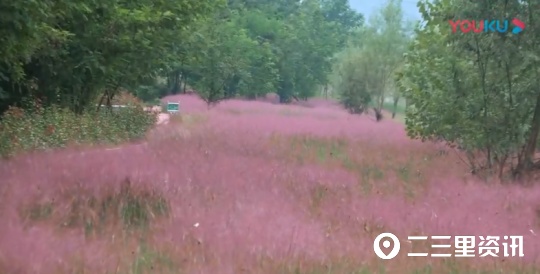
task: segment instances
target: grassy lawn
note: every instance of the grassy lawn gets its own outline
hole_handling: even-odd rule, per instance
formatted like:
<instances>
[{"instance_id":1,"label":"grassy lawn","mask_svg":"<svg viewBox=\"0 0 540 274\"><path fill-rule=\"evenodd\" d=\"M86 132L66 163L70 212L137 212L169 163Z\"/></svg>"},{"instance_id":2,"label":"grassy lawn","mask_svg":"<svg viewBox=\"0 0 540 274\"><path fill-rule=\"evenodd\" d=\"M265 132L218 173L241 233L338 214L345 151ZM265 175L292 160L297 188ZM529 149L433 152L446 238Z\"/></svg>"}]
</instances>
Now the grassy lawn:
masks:
<instances>
[{"instance_id":1,"label":"grassy lawn","mask_svg":"<svg viewBox=\"0 0 540 274\"><path fill-rule=\"evenodd\" d=\"M414 142L404 136L402 124L378 123L366 115L347 115L342 109L322 106L311 108L290 105L285 113L283 106L258 102L228 101L209 111L200 99L181 95L180 100L194 112L176 116L166 125L154 128L140 144L125 144L115 149L72 147L51 152L22 155L1 162L0 174L4 175L0 190L0 250L10 250L0 254L0 273L117 273L121 274L180 273L340 274L397 273L437 274L540 273L537 268L540 244L533 232L539 230L538 197L540 188L515 188L510 194L503 185L486 186L485 181L464 176L468 171L455 154L440 153L440 148L431 144ZM391 232L401 238L414 235L480 235L484 233L499 235L524 232L524 258L497 261L486 258L455 259L406 257L406 252L425 251L432 253L428 243L414 244L402 240L402 250L396 258L388 261L375 258L372 241L382 232ZM403 116L404 104L398 107L398 118ZM386 110L391 110L392 103L384 105ZM321 114L333 118L320 120ZM224 115L235 109L235 115ZM69 127L78 121L71 119ZM88 127L90 122L78 122Z\"/></svg>"}]
</instances>

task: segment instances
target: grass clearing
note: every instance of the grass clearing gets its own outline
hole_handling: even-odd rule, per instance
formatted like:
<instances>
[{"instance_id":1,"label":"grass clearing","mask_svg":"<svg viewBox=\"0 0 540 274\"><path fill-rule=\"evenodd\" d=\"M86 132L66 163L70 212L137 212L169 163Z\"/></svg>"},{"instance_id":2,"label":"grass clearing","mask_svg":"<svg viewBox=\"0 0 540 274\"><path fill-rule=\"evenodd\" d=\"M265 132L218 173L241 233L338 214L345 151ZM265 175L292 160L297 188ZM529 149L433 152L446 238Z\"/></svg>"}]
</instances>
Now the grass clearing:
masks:
<instances>
[{"instance_id":1,"label":"grass clearing","mask_svg":"<svg viewBox=\"0 0 540 274\"><path fill-rule=\"evenodd\" d=\"M537 227L540 227L540 207L538 207L537 209L536 207L535 214Z\"/></svg>"},{"instance_id":2,"label":"grass clearing","mask_svg":"<svg viewBox=\"0 0 540 274\"><path fill-rule=\"evenodd\" d=\"M179 274L183 273L179 265L174 261L173 257L165 252L151 249L148 245L143 242L139 246L135 255L135 259L132 264L127 274L143 274L150 273L173 274Z\"/></svg>"},{"instance_id":3,"label":"grass clearing","mask_svg":"<svg viewBox=\"0 0 540 274\"><path fill-rule=\"evenodd\" d=\"M420 170L420 163L411 157L410 161L408 161L400 165L395 168L395 172L402 183L401 186L405 194L407 199L414 199L418 195L421 190L423 190L426 184L426 180L422 174Z\"/></svg>"},{"instance_id":4,"label":"grass clearing","mask_svg":"<svg viewBox=\"0 0 540 274\"><path fill-rule=\"evenodd\" d=\"M537 274L540 270L534 266L521 266L510 263L500 262L481 264L468 262L453 258L428 259L412 258L405 262L403 258L388 262L374 259L348 258L335 258L320 261L292 256L285 259L278 259L261 254L249 257L243 262L238 262L234 273L289 274L392 274L396 273L411 274ZM178 258L165 252L142 243L136 249L131 256L130 262L126 264L119 264L114 271L102 272L106 274L173 274L193 273L178 263ZM90 268L81 261L72 263L79 266L68 270L64 269L58 270L56 274L72 273L76 274L91 273ZM193 270L198 274L200 271Z\"/></svg>"},{"instance_id":5,"label":"grass clearing","mask_svg":"<svg viewBox=\"0 0 540 274\"><path fill-rule=\"evenodd\" d=\"M288 117L297 117L305 115L304 112L303 112L299 110L294 110L287 108L285 108L279 111L279 113L280 115Z\"/></svg>"},{"instance_id":6,"label":"grass clearing","mask_svg":"<svg viewBox=\"0 0 540 274\"><path fill-rule=\"evenodd\" d=\"M339 162L346 160L348 155L347 152L347 146L348 144L346 140L341 138L323 138L307 135L296 135L287 138L289 139L284 141L289 143L288 144L290 151L295 154L295 158L300 159L302 162L315 160L318 164L323 164Z\"/></svg>"},{"instance_id":7,"label":"grass clearing","mask_svg":"<svg viewBox=\"0 0 540 274\"><path fill-rule=\"evenodd\" d=\"M290 161L301 166L308 164L316 164L326 168L341 168L357 176L359 189L364 195L381 194L393 194L400 192L409 199L413 199L423 191L427 181L422 171L429 168L423 161L424 157L420 155L411 155L407 158L399 158L387 157L400 148L391 148L387 151L378 147L368 147L364 144L350 141L345 138L335 137L320 137L309 135L279 136L272 135L270 142L272 146L282 147L281 155Z\"/></svg>"},{"instance_id":8,"label":"grass clearing","mask_svg":"<svg viewBox=\"0 0 540 274\"><path fill-rule=\"evenodd\" d=\"M403 124L405 124L405 115L406 105L404 99L400 99L397 105L395 110L396 112L394 120L395 120ZM389 102L390 101L385 101L383 104L383 110L384 110L389 113L390 116L385 118L390 119L391 115L394 111L394 106L393 101Z\"/></svg>"},{"instance_id":9,"label":"grass clearing","mask_svg":"<svg viewBox=\"0 0 540 274\"><path fill-rule=\"evenodd\" d=\"M225 112L233 115L239 115L243 114L242 110L233 108L229 108L225 110Z\"/></svg>"},{"instance_id":10,"label":"grass clearing","mask_svg":"<svg viewBox=\"0 0 540 274\"><path fill-rule=\"evenodd\" d=\"M374 188L378 188L381 186L377 185L384 179L384 174L382 170L377 166L363 165L357 165L357 168L359 168L359 182L362 193L366 195L372 195Z\"/></svg>"},{"instance_id":11,"label":"grass clearing","mask_svg":"<svg viewBox=\"0 0 540 274\"><path fill-rule=\"evenodd\" d=\"M174 114L170 116L170 122L172 123L181 124L185 126L195 126L203 124L208 121L208 116L203 114L191 113L187 113L185 114Z\"/></svg>"},{"instance_id":12,"label":"grass clearing","mask_svg":"<svg viewBox=\"0 0 540 274\"><path fill-rule=\"evenodd\" d=\"M30 220L34 222L46 220L51 217L51 216L53 212L53 203L51 202L46 202L42 203L36 203L29 206L24 213L21 214L23 218Z\"/></svg>"},{"instance_id":13,"label":"grass clearing","mask_svg":"<svg viewBox=\"0 0 540 274\"><path fill-rule=\"evenodd\" d=\"M405 113L406 105L404 99L400 99L396 107L396 115L404 115ZM394 106L393 102L389 102L385 101L383 104L383 109L384 109L391 113L394 111Z\"/></svg>"},{"instance_id":14,"label":"grass clearing","mask_svg":"<svg viewBox=\"0 0 540 274\"><path fill-rule=\"evenodd\" d=\"M276 113L276 106L260 106L262 114L253 119L234 120L252 114L242 104L237 106L241 113L228 116L225 109L216 108L209 112L203 104L185 107L193 111L200 106L201 111L178 115L177 120L153 129L144 145L126 146L110 151L92 148L89 152L74 149L17 157L1 162L0 169L6 184L0 184L0 216L6 222L0 222L0 250L10 250L0 254L0 273L113 273L117 274L176 273L344 274L351 273L539 273L531 267L538 245L531 237L525 240L525 257L522 261L509 258L504 262L480 258L447 260L436 258L404 258L407 252L422 252L427 243L402 243L402 251L394 261L375 260L371 250L374 237L383 232L391 232L401 237L405 235L433 235L444 232L454 236L456 230L487 231L496 223L498 232L527 231L531 219L540 222L540 213L526 209L536 208L538 195L534 187L523 190L516 186L512 192L495 189L500 185L478 186L472 178L463 189L461 182L467 169L460 166L453 154L439 155L435 146L413 142L404 138L401 125L394 123L377 123L365 116L350 116L333 107L325 110L302 108L304 118L296 116L292 124L288 116ZM322 113L348 118L332 121L307 118ZM497 216L486 216L486 205L479 204L482 199L490 201L489 208L497 210ZM127 177L134 181L121 187L121 179ZM305 120L306 128L290 128ZM479 215L486 223L473 222ZM208 127L216 122L220 122L218 128ZM328 135L344 131L346 135Z\"/></svg>"},{"instance_id":15,"label":"grass clearing","mask_svg":"<svg viewBox=\"0 0 540 274\"><path fill-rule=\"evenodd\" d=\"M443 258L435 260L409 258L406 268L399 267L400 263L386 262L375 260L365 262L361 262L359 258L339 258L323 262L316 262L299 259L295 262L287 261L278 261L270 259L261 259L261 267L268 271L264 273L297 274L392 274L396 273L411 274L531 274L538 273L539 269L535 267L525 267L502 263L496 263L489 266L484 265L470 264L462 260L456 259L447 259ZM424 266L417 266L422 263ZM416 261L414 264L414 267L412 261Z\"/></svg>"},{"instance_id":16,"label":"grass clearing","mask_svg":"<svg viewBox=\"0 0 540 274\"><path fill-rule=\"evenodd\" d=\"M256 115L264 113L259 109L253 108L252 109L244 108L229 107L222 109L223 112L234 116L249 115Z\"/></svg>"},{"instance_id":17,"label":"grass clearing","mask_svg":"<svg viewBox=\"0 0 540 274\"><path fill-rule=\"evenodd\" d=\"M49 221L54 223L61 227L68 228L83 228L86 235L100 234L110 226L120 223L124 230L135 230L148 228L152 221L160 218L167 217L169 212L169 205L166 199L157 192L144 189L139 189L132 186L128 178L123 183L120 192L115 192L109 191L102 195L84 194L85 190L76 190L77 195L73 192L65 193L52 201L38 202L34 202L24 207L19 211L22 219L30 221L31 223Z\"/></svg>"},{"instance_id":18,"label":"grass clearing","mask_svg":"<svg viewBox=\"0 0 540 274\"><path fill-rule=\"evenodd\" d=\"M71 256L71 258L67 260L68 264L60 264L54 273L57 274L73 274L96 273L96 271L104 271L97 273L114 274L179 274L186 273L183 269L181 265L176 262L176 258L163 248L160 248L149 243L143 239L137 241L133 246L125 243L119 245L125 245L119 249L117 243L116 252L122 252L121 254L115 253L113 260L114 270L95 269L93 265L88 261L75 254Z\"/></svg>"}]
</instances>

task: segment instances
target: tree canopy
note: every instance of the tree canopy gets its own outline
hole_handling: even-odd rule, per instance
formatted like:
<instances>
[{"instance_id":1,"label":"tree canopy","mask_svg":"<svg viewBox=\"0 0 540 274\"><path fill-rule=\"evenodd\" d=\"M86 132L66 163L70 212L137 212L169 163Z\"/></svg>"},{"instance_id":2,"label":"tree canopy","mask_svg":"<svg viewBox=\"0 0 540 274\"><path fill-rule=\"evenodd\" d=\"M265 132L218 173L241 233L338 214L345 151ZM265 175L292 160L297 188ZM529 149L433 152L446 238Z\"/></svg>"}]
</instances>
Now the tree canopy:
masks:
<instances>
[{"instance_id":1,"label":"tree canopy","mask_svg":"<svg viewBox=\"0 0 540 274\"><path fill-rule=\"evenodd\" d=\"M404 20L403 13L401 9L402 1L398 0L390 0L373 16L366 26L357 30L347 48L338 54L333 71L333 86L336 90L343 105L352 113L365 113L371 106L375 112L377 120L381 119L384 100L389 96L393 96L396 105L399 99L399 93L393 86L394 74L399 66L403 63L403 56L409 41L408 28L410 24Z\"/></svg>"},{"instance_id":2,"label":"tree canopy","mask_svg":"<svg viewBox=\"0 0 540 274\"><path fill-rule=\"evenodd\" d=\"M0 69L0 113L12 105L22 106L39 101L43 105L56 104L79 112L97 103L100 97L102 103L109 102L119 89L131 90L141 97L153 97L145 93L157 91L146 88L165 78L168 86L160 90L157 95L180 92L186 84L197 90L209 104L236 96L252 98L276 91L284 103L294 98L306 98L314 95L318 87L327 83L327 76L331 66L331 58L345 43L349 33L362 24L363 17L351 9L346 0L332 1L323 0L291 1L244 0L214 1L200 0L156 1L137 0L129 2L113 0L83 1L16 1L0 3L0 31L2 35Z\"/></svg>"},{"instance_id":3,"label":"tree canopy","mask_svg":"<svg viewBox=\"0 0 540 274\"><path fill-rule=\"evenodd\" d=\"M18 105L37 100L46 105L55 104L68 107L78 112L94 103L94 98L101 94L107 94L108 100L120 87L129 89L153 78L177 57L176 46L181 42L180 38L190 24L199 21L201 17L213 12L220 2L203 0L157 1L138 0L129 2L110 0L92 1L5 1L0 4L0 30L2 42L0 46L0 111L4 111L9 105Z\"/></svg>"},{"instance_id":4,"label":"tree canopy","mask_svg":"<svg viewBox=\"0 0 540 274\"><path fill-rule=\"evenodd\" d=\"M408 134L413 138L442 140L454 145L467 152L468 157L464 160L470 165L473 172L497 170L501 177L507 169L518 175L534 167L534 158L540 125L540 79L538 75L540 62L538 40L540 22L537 18L539 5L537 1L482 1L474 2L459 0L441 0L437 1L420 1L419 6L424 23L416 29L416 36L410 47L403 67L398 76L399 87L408 104L406 123ZM448 20L495 18L507 19L518 18L525 22L527 28L522 33L514 34L510 31L499 33L453 32Z\"/></svg>"}]
</instances>

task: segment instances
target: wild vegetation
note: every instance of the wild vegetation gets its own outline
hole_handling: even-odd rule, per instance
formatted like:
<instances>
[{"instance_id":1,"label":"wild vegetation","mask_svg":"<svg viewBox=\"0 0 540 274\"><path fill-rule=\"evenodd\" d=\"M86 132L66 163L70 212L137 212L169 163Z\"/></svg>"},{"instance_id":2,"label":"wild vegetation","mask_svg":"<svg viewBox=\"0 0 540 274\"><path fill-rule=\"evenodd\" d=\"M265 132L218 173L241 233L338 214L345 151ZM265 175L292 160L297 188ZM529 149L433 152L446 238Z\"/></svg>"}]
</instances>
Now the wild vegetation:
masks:
<instances>
[{"instance_id":1,"label":"wild vegetation","mask_svg":"<svg viewBox=\"0 0 540 274\"><path fill-rule=\"evenodd\" d=\"M391 0L376 15L372 17L368 24L353 36L347 48L339 54L334 64L332 85L338 93L342 103L351 113L365 113L372 105L377 120L383 119L382 112L385 99L393 98L393 107L392 118L396 116L396 111L401 95L394 85L394 75L399 66L403 65L403 55L411 38L411 32L414 26L412 22L405 21L401 9L401 1Z\"/></svg>"},{"instance_id":2,"label":"wild vegetation","mask_svg":"<svg viewBox=\"0 0 540 274\"><path fill-rule=\"evenodd\" d=\"M437 1L433 3L422 1L419 6L423 14L425 23L416 33L416 38L407 54L405 64L399 75L400 90L410 105L407 111L407 127L410 137L426 139L438 139L459 147L466 152L466 161L473 173L494 173L500 177L504 177L509 169L515 178L539 167L535 157L539 140L540 120L540 86L538 81L539 51L536 41L539 22L536 16L538 4L536 1L500 1L467 3L460 1ZM484 35L474 35L474 33L452 33L448 25L448 19L470 18L509 18L509 14L526 22L526 29L517 35L511 33L511 28L505 33L492 33Z\"/></svg>"},{"instance_id":3,"label":"wild vegetation","mask_svg":"<svg viewBox=\"0 0 540 274\"><path fill-rule=\"evenodd\" d=\"M540 195L537 152L540 127L540 103L537 42L539 4L534 1L505 1L421 0L418 4L423 22L407 21L400 0L389 0L369 19L351 8L347 0L284 0L70 1L24 1L0 2L0 155L0 269L0 273L476 273L537 273L540 245ZM419 245L403 241L400 254L391 261L378 260L372 250L374 238L381 232L392 232L402 240L411 235L524 235L524 258L448 258L409 258L406 253L430 248L427 242ZM521 19L527 27L520 33L496 33L453 32L448 20ZM180 102L180 116L150 112L144 106L162 105L169 101ZM157 122L163 117L168 117L165 125Z\"/></svg>"}]
</instances>

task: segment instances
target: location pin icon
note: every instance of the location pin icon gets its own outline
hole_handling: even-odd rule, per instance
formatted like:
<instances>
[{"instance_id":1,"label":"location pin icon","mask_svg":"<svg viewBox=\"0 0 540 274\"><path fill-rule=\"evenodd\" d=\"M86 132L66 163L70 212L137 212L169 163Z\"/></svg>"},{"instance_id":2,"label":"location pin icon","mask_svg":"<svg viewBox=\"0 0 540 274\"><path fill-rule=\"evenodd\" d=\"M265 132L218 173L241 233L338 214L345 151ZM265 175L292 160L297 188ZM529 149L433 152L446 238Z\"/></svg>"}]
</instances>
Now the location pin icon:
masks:
<instances>
[{"instance_id":1,"label":"location pin icon","mask_svg":"<svg viewBox=\"0 0 540 274\"><path fill-rule=\"evenodd\" d=\"M380 234L375 238L373 248L375 253L379 258L387 260L396 257L400 250L400 242L399 240L394 234L390 233L383 233L381 234ZM380 248L380 242L385 238L390 238L383 241L383 247L387 250L390 246L391 244L390 239L393 243L393 248L388 254Z\"/></svg>"}]
</instances>

